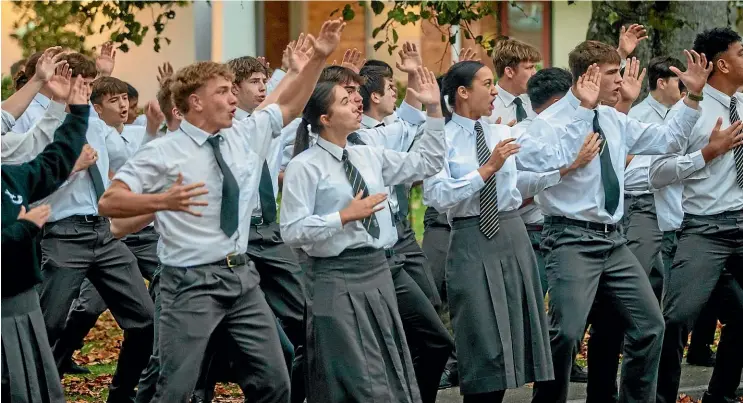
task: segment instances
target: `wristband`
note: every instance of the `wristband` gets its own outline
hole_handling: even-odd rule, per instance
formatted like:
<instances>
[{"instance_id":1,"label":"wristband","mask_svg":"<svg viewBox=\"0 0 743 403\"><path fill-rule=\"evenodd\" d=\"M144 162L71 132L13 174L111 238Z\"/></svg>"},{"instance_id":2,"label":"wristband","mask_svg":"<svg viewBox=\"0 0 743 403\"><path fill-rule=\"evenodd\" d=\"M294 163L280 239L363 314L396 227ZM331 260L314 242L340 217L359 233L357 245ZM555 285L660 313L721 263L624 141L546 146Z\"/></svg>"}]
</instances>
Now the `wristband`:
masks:
<instances>
[{"instance_id":1,"label":"wristband","mask_svg":"<svg viewBox=\"0 0 743 403\"><path fill-rule=\"evenodd\" d=\"M691 101L697 102L701 102L704 99L703 94L697 95L690 92L689 93L688 91L687 96Z\"/></svg>"}]
</instances>

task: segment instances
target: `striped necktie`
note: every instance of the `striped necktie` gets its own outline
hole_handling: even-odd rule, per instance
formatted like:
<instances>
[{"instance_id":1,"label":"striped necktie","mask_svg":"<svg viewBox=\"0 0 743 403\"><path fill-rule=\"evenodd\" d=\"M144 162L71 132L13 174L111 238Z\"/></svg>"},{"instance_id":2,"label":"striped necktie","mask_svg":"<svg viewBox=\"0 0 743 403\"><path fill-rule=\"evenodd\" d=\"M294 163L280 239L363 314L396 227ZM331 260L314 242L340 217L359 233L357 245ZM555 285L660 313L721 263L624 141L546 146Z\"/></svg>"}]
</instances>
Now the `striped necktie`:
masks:
<instances>
[{"instance_id":1,"label":"striped necktie","mask_svg":"<svg viewBox=\"0 0 743 403\"><path fill-rule=\"evenodd\" d=\"M499 219L497 193L496 177L494 173L485 183L485 185L480 191L480 230L489 240L499 231ZM482 166L486 164L491 157L491 153L486 143L483 128L479 121L475 123L476 141L476 146L479 165Z\"/></svg>"},{"instance_id":2,"label":"striped necktie","mask_svg":"<svg viewBox=\"0 0 743 403\"><path fill-rule=\"evenodd\" d=\"M743 189L743 145L738 145L734 150L734 158L736 170L736 181L739 187ZM739 120L740 120L737 110L737 99L734 94L731 98L730 109L730 123L731 125Z\"/></svg>"},{"instance_id":3,"label":"striped necktie","mask_svg":"<svg viewBox=\"0 0 743 403\"><path fill-rule=\"evenodd\" d=\"M343 151L342 160L343 166L347 177L352 187L352 192L354 197L362 190L362 198L365 198L369 196L368 189L362 176L358 170L349 160L348 155L348 151L344 149ZM380 228L376 218L376 214L375 213L368 217L362 219L361 222L364 227L369 234L376 239L378 239L380 235Z\"/></svg>"}]
</instances>

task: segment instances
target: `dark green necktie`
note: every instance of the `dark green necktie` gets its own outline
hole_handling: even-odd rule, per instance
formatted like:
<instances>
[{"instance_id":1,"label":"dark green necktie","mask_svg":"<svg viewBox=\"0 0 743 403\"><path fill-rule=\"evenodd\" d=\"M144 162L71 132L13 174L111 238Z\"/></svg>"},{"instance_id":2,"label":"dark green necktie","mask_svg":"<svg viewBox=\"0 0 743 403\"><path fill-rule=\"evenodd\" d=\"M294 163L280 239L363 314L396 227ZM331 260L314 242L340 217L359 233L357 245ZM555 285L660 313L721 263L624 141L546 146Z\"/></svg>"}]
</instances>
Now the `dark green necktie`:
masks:
<instances>
[{"instance_id":1,"label":"dark green necktie","mask_svg":"<svg viewBox=\"0 0 743 403\"><path fill-rule=\"evenodd\" d=\"M599 124L598 110L594 110L593 131L598 134L601 141L600 160L602 184L605 196L605 207L609 214L614 215L619 203L620 195L620 188L618 179L612 163L610 152L605 135Z\"/></svg>"},{"instance_id":2,"label":"dark green necktie","mask_svg":"<svg viewBox=\"0 0 743 403\"><path fill-rule=\"evenodd\" d=\"M221 134L208 137L207 141L212 147L219 167L223 175L222 198L220 216L220 227L225 234L230 237L235 233L238 227L239 207L239 194L240 190L237 182L233 174L224 159L220 150L220 146Z\"/></svg>"},{"instance_id":3,"label":"dark green necktie","mask_svg":"<svg viewBox=\"0 0 743 403\"><path fill-rule=\"evenodd\" d=\"M516 118L517 122L521 122L523 120L527 118L527 114L523 106L523 102L521 98L517 97L513 101L515 105L516 103ZM504 124L509 122L501 122L504 123Z\"/></svg>"},{"instance_id":4,"label":"dark green necktie","mask_svg":"<svg viewBox=\"0 0 743 403\"><path fill-rule=\"evenodd\" d=\"M96 163L89 166L87 170L89 175L90 175L94 190L96 194L96 201L99 201L105 190L105 186L104 186L102 178L101 173ZM87 139L86 142L87 145Z\"/></svg>"},{"instance_id":5,"label":"dark green necktie","mask_svg":"<svg viewBox=\"0 0 743 403\"><path fill-rule=\"evenodd\" d=\"M349 160L347 150L343 149L342 161L345 172L352 188L352 193L354 197L361 191L363 199L369 196L368 189L362 176L358 170ZM380 228L376 218L375 212L374 214L361 220L362 225L373 238L378 239L380 235Z\"/></svg>"},{"instance_id":6,"label":"dark green necktie","mask_svg":"<svg viewBox=\"0 0 743 403\"><path fill-rule=\"evenodd\" d=\"M259 195L261 211L264 222L268 223L272 223L276 221L276 201L274 195L274 190L272 180L267 162L268 161L264 161L259 186Z\"/></svg>"}]
</instances>

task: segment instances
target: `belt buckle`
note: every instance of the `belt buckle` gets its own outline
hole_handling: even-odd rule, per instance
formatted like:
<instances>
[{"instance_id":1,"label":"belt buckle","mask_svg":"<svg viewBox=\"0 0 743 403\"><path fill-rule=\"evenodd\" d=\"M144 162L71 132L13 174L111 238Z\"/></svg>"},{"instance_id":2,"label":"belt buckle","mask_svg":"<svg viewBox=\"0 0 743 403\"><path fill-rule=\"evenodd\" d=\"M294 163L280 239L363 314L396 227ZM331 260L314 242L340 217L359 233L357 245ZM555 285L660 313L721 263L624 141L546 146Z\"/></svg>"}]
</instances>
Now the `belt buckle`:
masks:
<instances>
[{"instance_id":1,"label":"belt buckle","mask_svg":"<svg viewBox=\"0 0 743 403\"><path fill-rule=\"evenodd\" d=\"M86 223L92 223L98 221L90 218L92 216L88 215L85 215L83 216Z\"/></svg>"},{"instance_id":2,"label":"belt buckle","mask_svg":"<svg viewBox=\"0 0 743 403\"><path fill-rule=\"evenodd\" d=\"M609 224L603 224L603 233L605 234L610 232L609 229Z\"/></svg>"},{"instance_id":3,"label":"belt buckle","mask_svg":"<svg viewBox=\"0 0 743 403\"><path fill-rule=\"evenodd\" d=\"M232 258L238 255L236 253L232 253L227 255L225 260L228 268L233 268L237 266L237 264L233 263L231 259Z\"/></svg>"},{"instance_id":4,"label":"belt buckle","mask_svg":"<svg viewBox=\"0 0 743 403\"><path fill-rule=\"evenodd\" d=\"M261 217L255 217L251 218L251 224L255 226L260 226L264 224L264 220L263 216L259 216ZM253 222L253 218L254 218L261 220L254 223Z\"/></svg>"}]
</instances>

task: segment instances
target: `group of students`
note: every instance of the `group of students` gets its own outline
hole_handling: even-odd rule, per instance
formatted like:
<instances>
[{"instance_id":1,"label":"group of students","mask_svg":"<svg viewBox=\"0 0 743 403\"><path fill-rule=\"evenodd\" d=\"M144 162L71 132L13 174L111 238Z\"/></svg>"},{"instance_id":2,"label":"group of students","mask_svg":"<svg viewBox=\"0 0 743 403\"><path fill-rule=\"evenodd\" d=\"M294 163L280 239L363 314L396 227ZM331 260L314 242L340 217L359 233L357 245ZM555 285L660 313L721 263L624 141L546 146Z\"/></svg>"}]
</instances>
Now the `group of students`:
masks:
<instances>
[{"instance_id":1,"label":"group of students","mask_svg":"<svg viewBox=\"0 0 743 403\"><path fill-rule=\"evenodd\" d=\"M55 47L28 58L15 94L2 104L2 265L2 397L14 402L64 402L60 376L77 369L70 358L101 313L109 309L125 334L108 402L209 402L219 381L237 382L249 402L435 402L440 384L459 384L465 402L502 402L506 391L534 381L533 402L566 402L579 346L590 324L588 401L675 403L679 387L682 355L690 330L705 334L721 320L723 326L716 359L700 354L714 369L704 403L733 402L743 367L743 138L737 107L743 76L742 37L727 27L698 33L685 64L670 56L653 58L648 65L650 95L634 107L647 71L630 54L645 35L641 25L621 29L619 49L597 41L583 41L569 54L569 68L535 69L541 57L533 46L504 37L494 47L494 72L468 51L439 79L424 66L416 45L403 44L396 68L407 75L408 88L399 108L392 66L377 60L362 61L355 50L347 51L342 65L325 65L338 46L345 22L330 19L316 36L303 34L285 48L281 68L271 73L262 59L246 56L223 63L198 62L175 71L167 65L159 70L157 100L146 103L144 117L132 118L130 85L111 76L116 53L108 43L95 60ZM409 188L422 184L426 212L423 244L418 246L409 218ZM453 338L438 315L448 308ZM706 353L710 340L695 348Z\"/></svg>"}]
</instances>

